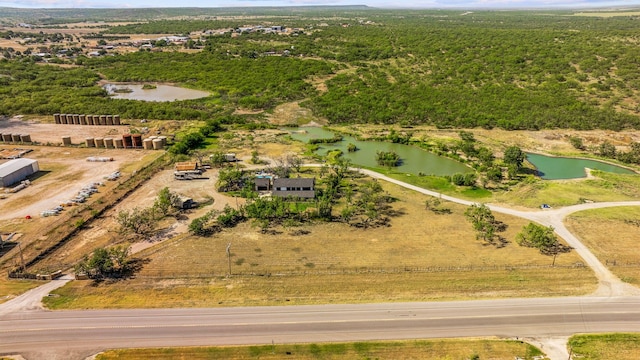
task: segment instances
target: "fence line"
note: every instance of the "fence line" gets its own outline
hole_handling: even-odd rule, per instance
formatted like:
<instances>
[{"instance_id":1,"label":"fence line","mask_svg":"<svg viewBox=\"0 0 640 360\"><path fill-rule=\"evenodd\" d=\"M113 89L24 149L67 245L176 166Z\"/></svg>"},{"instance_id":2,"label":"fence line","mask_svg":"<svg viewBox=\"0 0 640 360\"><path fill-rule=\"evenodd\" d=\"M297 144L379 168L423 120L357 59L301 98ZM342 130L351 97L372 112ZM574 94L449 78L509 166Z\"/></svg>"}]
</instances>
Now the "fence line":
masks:
<instances>
[{"instance_id":1,"label":"fence line","mask_svg":"<svg viewBox=\"0 0 640 360\"><path fill-rule=\"evenodd\" d=\"M534 269L575 269L586 268L582 262L569 265L542 265L538 264L524 265L486 265L480 266L474 265L452 266L415 266L393 267L368 267L346 268L290 270L282 269L270 271L266 270L262 271L232 271L233 277L273 277L316 276L347 275L374 274L396 274L411 273L418 274L427 273L501 271L529 270ZM227 276L226 271L220 272L209 272L195 271L191 272L177 271L171 268L144 269L132 277L142 279L202 279ZM626 268L640 268L640 262L619 262L606 260L607 265L611 267ZM7 274L12 278L35 278L35 274L17 272ZM71 268L71 264L64 264L59 268ZM177 241L185 240L181 238Z\"/></svg>"},{"instance_id":2,"label":"fence line","mask_svg":"<svg viewBox=\"0 0 640 360\"><path fill-rule=\"evenodd\" d=\"M514 266L504 265L482 266L469 265L465 266L442 266L420 267L410 266L400 267L378 268L367 267L351 268L317 269L264 271L232 271L233 277L277 277L315 275L323 276L338 275L381 274L424 273L464 272L483 271L506 271L536 269L569 269L586 268L582 262L570 265L520 265ZM226 276L227 272L214 273L192 272L188 273L184 272L177 272L173 269L150 269L143 270L143 274L137 274L136 277L142 279L165 278L208 278L216 276Z\"/></svg>"}]
</instances>

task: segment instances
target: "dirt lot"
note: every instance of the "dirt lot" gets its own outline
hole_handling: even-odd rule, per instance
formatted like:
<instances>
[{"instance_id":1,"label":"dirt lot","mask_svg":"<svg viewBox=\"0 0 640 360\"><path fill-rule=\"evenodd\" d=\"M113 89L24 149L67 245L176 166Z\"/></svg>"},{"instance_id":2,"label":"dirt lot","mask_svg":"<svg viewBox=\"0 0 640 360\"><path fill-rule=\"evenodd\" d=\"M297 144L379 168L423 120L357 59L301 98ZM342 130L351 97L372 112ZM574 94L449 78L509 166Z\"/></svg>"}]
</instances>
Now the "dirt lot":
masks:
<instances>
[{"instance_id":1,"label":"dirt lot","mask_svg":"<svg viewBox=\"0 0 640 360\"><path fill-rule=\"evenodd\" d=\"M27 188L16 193L8 194L2 193L4 199L0 200L0 220L19 218L29 215L37 217L41 211L52 208L75 196L83 186L96 182L108 183L104 177L130 164L140 161L152 151L115 149L98 149L28 146L20 146L21 148L32 149L24 157L37 160L41 171ZM115 161L105 162L87 162L86 157L112 157ZM2 145L0 149L14 147Z\"/></svg>"},{"instance_id":2,"label":"dirt lot","mask_svg":"<svg viewBox=\"0 0 640 360\"><path fill-rule=\"evenodd\" d=\"M63 136L70 136L73 145L84 144L87 137L110 137L117 138L124 134L132 132L130 125L108 126L78 125L58 124L53 123L53 117L41 119L33 119L25 120L20 116L7 119L0 118L0 133L25 134L31 135L31 140L36 143L42 144L61 145Z\"/></svg>"},{"instance_id":3,"label":"dirt lot","mask_svg":"<svg viewBox=\"0 0 640 360\"><path fill-rule=\"evenodd\" d=\"M84 186L93 182L105 182L104 177L114 172L125 168L142 160L153 151L125 149L107 149L49 146L1 144L0 149L13 149L17 148L33 150L23 157L38 160L40 171L30 187L15 194L2 194L3 200L0 200L0 221L30 215L34 217L42 211L54 207L71 198ZM129 126L91 126L46 124L33 121L23 121L15 119L0 121L0 132L30 134L33 141L42 144L60 145L62 136L71 136L72 144L80 144L87 137L116 137L129 131ZM86 162L87 157L111 157L114 161L104 162ZM0 160L1 163L8 160Z\"/></svg>"},{"instance_id":4,"label":"dirt lot","mask_svg":"<svg viewBox=\"0 0 640 360\"><path fill-rule=\"evenodd\" d=\"M201 216L213 209L221 210L227 205L236 206L236 200L218 193L214 191L217 178L217 170L211 170L204 173L205 179L186 181L174 180L173 175L173 170L164 170L145 183L123 201L106 212L84 229L70 241L55 252L50 257L39 264L40 267L52 267L60 263L64 264L75 263L82 255L92 251L97 246L107 246L125 241L118 232L117 215L122 210L151 207L161 188L168 187L171 191L190 198L197 202L208 203L213 199L213 204L190 210L177 218L168 217L159 224L159 230L156 235L148 239L131 244L131 252L135 253L165 240L188 232L187 226L193 218ZM237 203L245 202L241 199Z\"/></svg>"}]
</instances>

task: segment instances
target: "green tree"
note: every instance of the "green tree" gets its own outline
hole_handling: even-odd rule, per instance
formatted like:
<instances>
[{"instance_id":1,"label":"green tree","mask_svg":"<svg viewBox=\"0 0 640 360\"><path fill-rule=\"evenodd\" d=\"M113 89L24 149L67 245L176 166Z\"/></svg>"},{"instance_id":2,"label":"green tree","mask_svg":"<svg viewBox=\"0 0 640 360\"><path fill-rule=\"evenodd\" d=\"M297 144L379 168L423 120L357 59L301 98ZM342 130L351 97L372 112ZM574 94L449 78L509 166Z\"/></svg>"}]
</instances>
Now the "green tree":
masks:
<instances>
[{"instance_id":1,"label":"green tree","mask_svg":"<svg viewBox=\"0 0 640 360\"><path fill-rule=\"evenodd\" d=\"M521 168L524 161L527 155L517 146L509 146L505 151L503 160L505 164L510 165L514 165L518 170Z\"/></svg>"},{"instance_id":2,"label":"green tree","mask_svg":"<svg viewBox=\"0 0 640 360\"><path fill-rule=\"evenodd\" d=\"M258 151L257 150L253 150L251 153L251 156L250 163L255 164L259 164L261 160L260 160Z\"/></svg>"},{"instance_id":3,"label":"green tree","mask_svg":"<svg viewBox=\"0 0 640 360\"><path fill-rule=\"evenodd\" d=\"M232 208L227 204L221 213L217 216L216 221L220 226L228 228L233 227L245 219L242 209L237 210Z\"/></svg>"},{"instance_id":4,"label":"green tree","mask_svg":"<svg viewBox=\"0 0 640 360\"><path fill-rule=\"evenodd\" d=\"M582 138L575 136L571 136L569 139L570 142L572 146L576 149L581 150L585 150L585 146Z\"/></svg>"},{"instance_id":5,"label":"green tree","mask_svg":"<svg viewBox=\"0 0 640 360\"><path fill-rule=\"evenodd\" d=\"M555 257L557 254L571 251L571 247L561 244L554 233L554 229L551 226L547 227L540 225L531 222L523 228L521 232L516 235L516 242L521 246L529 247L538 249L544 255L554 256L554 264L555 262Z\"/></svg>"},{"instance_id":6,"label":"green tree","mask_svg":"<svg viewBox=\"0 0 640 360\"><path fill-rule=\"evenodd\" d=\"M471 222L473 227L476 232L476 238L484 240L485 242L492 243L497 230L495 218L490 209L484 204L472 204L465 212L465 217Z\"/></svg>"},{"instance_id":7,"label":"green tree","mask_svg":"<svg viewBox=\"0 0 640 360\"><path fill-rule=\"evenodd\" d=\"M503 177L502 170L498 167L492 167L487 170L486 174L488 179L495 182L499 182L501 181Z\"/></svg>"},{"instance_id":8,"label":"green tree","mask_svg":"<svg viewBox=\"0 0 640 360\"><path fill-rule=\"evenodd\" d=\"M213 230L209 225L210 221L217 215L217 210L211 210L203 216L196 218L192 220L188 227L189 232L195 235L200 236L205 236L210 234Z\"/></svg>"},{"instance_id":9,"label":"green tree","mask_svg":"<svg viewBox=\"0 0 640 360\"><path fill-rule=\"evenodd\" d=\"M171 192L168 187L163 187L160 191L154 202L153 208L163 217L169 214L179 197L177 193Z\"/></svg>"},{"instance_id":10,"label":"green tree","mask_svg":"<svg viewBox=\"0 0 640 360\"><path fill-rule=\"evenodd\" d=\"M376 160L378 164L383 166L390 167L394 167L399 165L400 161L400 157L396 152L392 151L377 151L376 154Z\"/></svg>"},{"instance_id":11,"label":"green tree","mask_svg":"<svg viewBox=\"0 0 640 360\"><path fill-rule=\"evenodd\" d=\"M219 168L223 166L226 162L226 158L223 152L219 151L214 151L210 156L210 161L211 165L217 168Z\"/></svg>"},{"instance_id":12,"label":"green tree","mask_svg":"<svg viewBox=\"0 0 640 360\"><path fill-rule=\"evenodd\" d=\"M598 149L598 152L600 156L611 158L615 158L616 156L616 148L613 144L608 141L604 141L606 142L601 143Z\"/></svg>"},{"instance_id":13,"label":"green tree","mask_svg":"<svg viewBox=\"0 0 640 360\"><path fill-rule=\"evenodd\" d=\"M218 179L216 185L219 191L223 191L223 192L239 190L244 186L244 179L245 179L243 171L241 169L234 167L228 167L220 169Z\"/></svg>"},{"instance_id":14,"label":"green tree","mask_svg":"<svg viewBox=\"0 0 640 360\"><path fill-rule=\"evenodd\" d=\"M141 209L137 207L131 210L121 210L117 215L116 220L120 226L120 232L124 234L128 234L132 233L136 235L143 236L149 235L155 230L156 224L156 220L155 211L151 208Z\"/></svg>"},{"instance_id":15,"label":"green tree","mask_svg":"<svg viewBox=\"0 0 640 360\"><path fill-rule=\"evenodd\" d=\"M75 270L76 274L87 274L90 278L97 279L101 279L107 277L118 277L123 275L130 271L130 266L131 262L128 258L129 252L129 248L122 246L117 246L111 249L101 248L95 249L90 256L85 256L82 261L75 266Z\"/></svg>"},{"instance_id":16,"label":"green tree","mask_svg":"<svg viewBox=\"0 0 640 360\"><path fill-rule=\"evenodd\" d=\"M465 178L464 174L460 173L456 173L451 176L451 182L456 185L459 186L463 186L465 182Z\"/></svg>"}]
</instances>

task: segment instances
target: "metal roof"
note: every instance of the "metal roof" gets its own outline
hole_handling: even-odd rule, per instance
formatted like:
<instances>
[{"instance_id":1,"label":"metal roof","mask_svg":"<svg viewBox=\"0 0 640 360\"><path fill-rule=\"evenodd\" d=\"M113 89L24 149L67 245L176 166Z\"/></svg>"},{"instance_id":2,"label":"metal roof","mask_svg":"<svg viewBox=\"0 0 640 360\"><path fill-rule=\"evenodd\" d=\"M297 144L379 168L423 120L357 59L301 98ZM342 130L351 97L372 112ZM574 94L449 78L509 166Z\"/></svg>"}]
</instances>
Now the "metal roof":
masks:
<instances>
[{"instance_id":1,"label":"metal roof","mask_svg":"<svg viewBox=\"0 0 640 360\"><path fill-rule=\"evenodd\" d=\"M278 178L273 180L274 187L313 187L315 183L315 178Z\"/></svg>"},{"instance_id":2,"label":"metal roof","mask_svg":"<svg viewBox=\"0 0 640 360\"><path fill-rule=\"evenodd\" d=\"M0 165L0 178L7 176L19 170L28 166L32 166L33 164L38 162L36 160L24 158L17 159L11 160L5 163Z\"/></svg>"}]
</instances>

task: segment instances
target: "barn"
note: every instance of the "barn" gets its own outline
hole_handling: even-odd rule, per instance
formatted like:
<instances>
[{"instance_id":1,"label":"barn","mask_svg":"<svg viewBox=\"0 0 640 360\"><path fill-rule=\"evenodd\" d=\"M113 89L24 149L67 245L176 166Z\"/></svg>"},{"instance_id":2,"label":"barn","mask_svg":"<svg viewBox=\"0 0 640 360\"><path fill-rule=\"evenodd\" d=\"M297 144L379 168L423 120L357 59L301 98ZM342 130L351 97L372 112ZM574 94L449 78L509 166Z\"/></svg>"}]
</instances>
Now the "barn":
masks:
<instances>
[{"instance_id":1,"label":"barn","mask_svg":"<svg viewBox=\"0 0 640 360\"><path fill-rule=\"evenodd\" d=\"M8 187L18 182L39 171L38 163L36 160L24 158L20 158L12 160L0 165L0 187Z\"/></svg>"}]
</instances>

